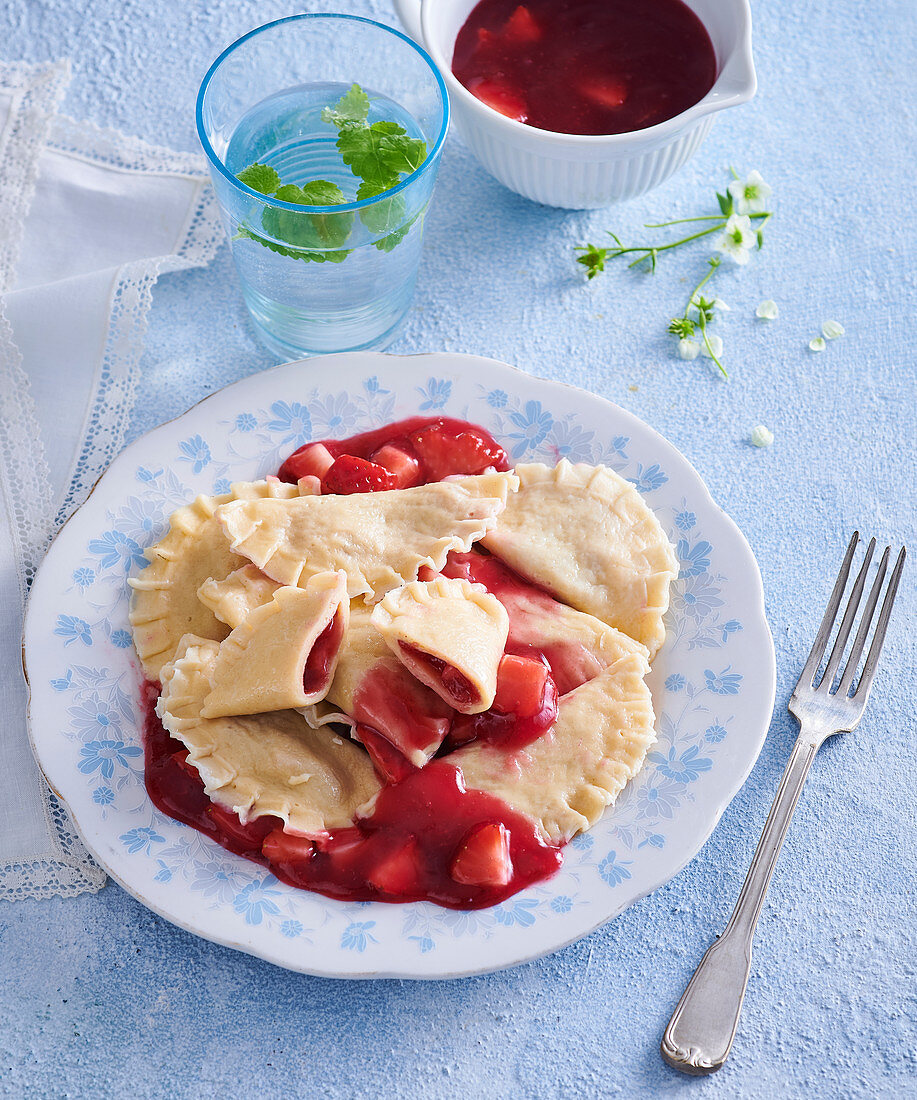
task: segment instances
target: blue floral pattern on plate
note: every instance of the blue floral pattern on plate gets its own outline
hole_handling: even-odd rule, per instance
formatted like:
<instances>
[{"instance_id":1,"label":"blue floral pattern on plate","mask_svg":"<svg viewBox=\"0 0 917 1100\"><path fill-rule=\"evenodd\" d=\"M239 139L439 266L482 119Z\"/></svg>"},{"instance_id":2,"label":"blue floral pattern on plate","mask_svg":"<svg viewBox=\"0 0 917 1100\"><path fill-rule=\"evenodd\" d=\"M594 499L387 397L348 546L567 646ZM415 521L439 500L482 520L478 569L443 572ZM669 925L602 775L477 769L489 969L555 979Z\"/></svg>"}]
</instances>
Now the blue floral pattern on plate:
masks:
<instances>
[{"instance_id":1,"label":"blue floral pattern on plate","mask_svg":"<svg viewBox=\"0 0 917 1100\"><path fill-rule=\"evenodd\" d=\"M146 903L201 933L297 969L330 974L445 976L491 969L545 953L583 934L671 876L697 850L757 756L773 697L772 650L761 606L759 577L743 539L713 504L685 460L632 416L590 395L532 379L504 365L462 356L398 357L356 354L319 373L320 360L285 366L227 388L137 443L117 460L89 502L60 536L35 584L26 630L34 738L41 762L90 842L105 837L117 852L105 862ZM233 481L264 476L309 437L347 435L411 415L439 413L467 418L492 430L516 461L605 463L645 492L676 547L681 570L673 588L667 640L650 677L657 711L657 738L643 770L596 827L567 846L563 870L553 879L488 910L455 913L426 903L401 906L338 902L292 888L157 811L145 795L138 671L130 642L126 577L143 566L142 549L162 537L170 513L199 493L225 492ZM333 379L331 390L305 380Z\"/></svg>"}]
</instances>

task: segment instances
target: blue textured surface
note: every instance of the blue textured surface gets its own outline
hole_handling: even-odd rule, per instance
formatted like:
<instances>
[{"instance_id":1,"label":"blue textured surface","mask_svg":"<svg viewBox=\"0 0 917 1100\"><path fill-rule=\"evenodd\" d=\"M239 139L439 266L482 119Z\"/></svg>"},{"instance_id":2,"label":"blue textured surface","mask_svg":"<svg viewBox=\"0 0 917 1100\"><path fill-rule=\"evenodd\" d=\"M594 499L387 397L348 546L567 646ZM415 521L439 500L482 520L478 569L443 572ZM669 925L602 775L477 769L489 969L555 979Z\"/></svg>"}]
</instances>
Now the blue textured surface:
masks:
<instances>
[{"instance_id":1,"label":"blue textured surface","mask_svg":"<svg viewBox=\"0 0 917 1100\"><path fill-rule=\"evenodd\" d=\"M756 10L756 55L761 89L752 104L721 117L695 161L661 189L618 210L577 215L537 208L491 182L454 138L444 156L415 305L395 351L457 350L501 357L535 373L591 388L646 419L694 461L716 498L744 529L761 563L778 660L777 712L761 760L699 857L669 885L578 945L515 971L456 983L348 984L296 976L173 929L111 884L93 898L0 906L0 1094L6 1096L387 1095L809 1097L917 1095L915 1011L914 675L910 628L917 612L911 566L868 714L858 734L829 744L814 766L763 913L740 1034L728 1066L715 1079L685 1079L660 1064L657 1040L693 966L728 916L795 733L783 707L814 630L809 608L821 606L851 527L916 546L914 448L917 436L915 241L912 225L915 25L911 0L785 0ZM278 2L198 3L98 0L91 5L10 0L0 12L3 57L36 60L71 56L76 68L65 110L179 148L194 149L192 106L197 80L218 50L253 25L296 10ZM663 325L682 303L707 253L667 259L654 279L615 270L586 289L571 263L571 246L607 227L632 240L643 221L700 213L731 162L742 172L756 166L775 189L778 212L765 249L743 273L724 272L716 289L733 307L723 326L732 381L724 385L701 364L675 360ZM165 278L155 292L135 434L183 410L201 395L268 364L251 335L225 248L209 270ZM843 322L849 335L816 356L805 345L829 317ZM754 320L754 305L767 296L780 302L781 319L766 327ZM757 451L743 441L759 421L776 432L772 449ZM390 20L386 0L354 0L343 8Z\"/></svg>"}]
</instances>

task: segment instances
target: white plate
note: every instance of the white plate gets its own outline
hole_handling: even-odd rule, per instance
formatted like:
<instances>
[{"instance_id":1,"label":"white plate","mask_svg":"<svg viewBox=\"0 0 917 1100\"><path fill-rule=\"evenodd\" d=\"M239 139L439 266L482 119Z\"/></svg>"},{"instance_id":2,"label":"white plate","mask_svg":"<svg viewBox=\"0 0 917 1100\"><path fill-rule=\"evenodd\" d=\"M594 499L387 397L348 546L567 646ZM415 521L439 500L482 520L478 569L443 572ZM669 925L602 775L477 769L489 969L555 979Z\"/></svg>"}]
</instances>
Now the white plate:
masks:
<instances>
[{"instance_id":1,"label":"white plate","mask_svg":"<svg viewBox=\"0 0 917 1100\"><path fill-rule=\"evenodd\" d=\"M531 377L499 362L463 355L396 356L354 353L287 364L229 386L131 445L117 459L54 543L33 585L24 632L32 743L43 771L70 811L89 848L108 872L145 905L191 932L299 971L329 976L439 978L484 972L530 960L583 936L671 878L698 851L757 759L768 726L775 692L774 656L757 566L743 535L711 499L697 473L672 446L635 417L592 394ZM254 479L275 470L285 456L309 438L339 437L418 413L457 415L487 427L517 461L569 459L609 465L639 486L676 545L683 572L674 587L668 637L651 674L659 737L641 774L594 829L570 843L558 876L486 911L454 912L429 904L344 903L295 889L154 809L144 790L138 688L141 677L128 630L128 576L144 566L142 548L162 537L169 513L199 493L224 493L231 481Z\"/></svg>"}]
</instances>

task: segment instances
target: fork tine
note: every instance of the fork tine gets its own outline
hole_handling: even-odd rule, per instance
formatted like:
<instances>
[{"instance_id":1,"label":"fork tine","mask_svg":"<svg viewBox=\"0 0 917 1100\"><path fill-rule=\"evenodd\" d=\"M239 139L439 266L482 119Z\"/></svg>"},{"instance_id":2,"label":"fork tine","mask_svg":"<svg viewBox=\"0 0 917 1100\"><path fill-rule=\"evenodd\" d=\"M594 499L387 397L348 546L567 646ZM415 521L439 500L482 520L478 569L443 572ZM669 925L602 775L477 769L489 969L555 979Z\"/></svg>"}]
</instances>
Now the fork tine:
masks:
<instances>
[{"instance_id":1,"label":"fork tine","mask_svg":"<svg viewBox=\"0 0 917 1100\"><path fill-rule=\"evenodd\" d=\"M870 566L876 543L874 536L869 542L865 556L851 591L843 617L822 679L818 687L830 692L847 643L862 595L868 570Z\"/></svg>"},{"instance_id":2,"label":"fork tine","mask_svg":"<svg viewBox=\"0 0 917 1100\"><path fill-rule=\"evenodd\" d=\"M847 696L862 655L886 574L891 547L886 547L879 564L874 582L870 591L857 633L838 690L838 695Z\"/></svg>"},{"instance_id":3,"label":"fork tine","mask_svg":"<svg viewBox=\"0 0 917 1100\"><path fill-rule=\"evenodd\" d=\"M906 557L906 548L902 546L889 582L868 656L854 696L856 700L864 705L867 701L875 671L883 645L888 624Z\"/></svg>"},{"instance_id":4,"label":"fork tine","mask_svg":"<svg viewBox=\"0 0 917 1100\"><path fill-rule=\"evenodd\" d=\"M855 531L851 538L840 570L823 618L808 658L798 681L799 685L811 686L825 650L848 578L853 555L859 540L859 532Z\"/></svg>"}]
</instances>

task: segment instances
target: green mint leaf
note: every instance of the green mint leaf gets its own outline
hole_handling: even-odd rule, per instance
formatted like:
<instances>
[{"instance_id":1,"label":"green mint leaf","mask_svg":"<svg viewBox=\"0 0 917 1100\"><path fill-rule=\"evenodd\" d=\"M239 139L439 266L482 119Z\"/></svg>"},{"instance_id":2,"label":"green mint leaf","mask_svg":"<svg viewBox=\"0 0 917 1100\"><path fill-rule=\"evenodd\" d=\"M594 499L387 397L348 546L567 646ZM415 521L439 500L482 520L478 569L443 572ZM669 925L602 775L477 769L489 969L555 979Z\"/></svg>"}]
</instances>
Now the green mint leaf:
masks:
<instances>
[{"instance_id":1,"label":"green mint leaf","mask_svg":"<svg viewBox=\"0 0 917 1100\"><path fill-rule=\"evenodd\" d=\"M408 137L404 129L394 122L376 122L370 127L348 123L341 128L337 141L337 146L345 163L355 175L381 193L397 185L402 173L411 173L422 164L426 156L426 142Z\"/></svg>"},{"instance_id":2,"label":"green mint leaf","mask_svg":"<svg viewBox=\"0 0 917 1100\"><path fill-rule=\"evenodd\" d=\"M763 230L758 230L756 234L757 244L757 249L760 250L763 248L764 240Z\"/></svg>"},{"instance_id":3,"label":"green mint leaf","mask_svg":"<svg viewBox=\"0 0 917 1100\"><path fill-rule=\"evenodd\" d=\"M322 112L322 120L339 127L347 123L365 123L369 110L369 98L367 93L355 82L346 94L342 97L334 108L325 107Z\"/></svg>"},{"instance_id":4,"label":"green mint leaf","mask_svg":"<svg viewBox=\"0 0 917 1100\"><path fill-rule=\"evenodd\" d=\"M414 222L409 222L399 228L392 233L374 243L375 248L385 253L392 251L403 240L410 230L411 226Z\"/></svg>"},{"instance_id":5,"label":"green mint leaf","mask_svg":"<svg viewBox=\"0 0 917 1100\"><path fill-rule=\"evenodd\" d=\"M405 215L404 199L400 194L389 198L383 198L360 211L360 218L369 231L375 234L392 234L404 219ZM358 188L357 197L360 201L373 198L383 193L376 184L363 181ZM377 248L380 242L376 242Z\"/></svg>"},{"instance_id":6,"label":"green mint leaf","mask_svg":"<svg viewBox=\"0 0 917 1100\"><path fill-rule=\"evenodd\" d=\"M244 226L240 226L233 240L246 239L253 241L277 254L304 262L329 263L342 263L351 252L344 250L326 252L312 251L286 247L261 236Z\"/></svg>"},{"instance_id":7,"label":"green mint leaf","mask_svg":"<svg viewBox=\"0 0 917 1100\"><path fill-rule=\"evenodd\" d=\"M265 164L253 163L237 174L237 179L253 190L266 195L273 195L281 185L280 176L274 168Z\"/></svg>"},{"instance_id":8,"label":"green mint leaf","mask_svg":"<svg viewBox=\"0 0 917 1100\"><path fill-rule=\"evenodd\" d=\"M719 207L724 216L729 217L733 212L733 200L731 195L717 192L716 195Z\"/></svg>"},{"instance_id":9,"label":"green mint leaf","mask_svg":"<svg viewBox=\"0 0 917 1100\"><path fill-rule=\"evenodd\" d=\"M344 203L346 199L341 189L335 184L329 181L319 179L308 182L302 187L290 184L281 186L276 192L275 197L285 202L308 206L323 206L338 205Z\"/></svg>"},{"instance_id":10,"label":"green mint leaf","mask_svg":"<svg viewBox=\"0 0 917 1100\"><path fill-rule=\"evenodd\" d=\"M392 173L409 174L417 170L424 162L427 152L426 141L408 137L404 128L393 122L380 121L374 124L370 129L386 138L384 146L387 157L387 166Z\"/></svg>"},{"instance_id":11,"label":"green mint leaf","mask_svg":"<svg viewBox=\"0 0 917 1100\"><path fill-rule=\"evenodd\" d=\"M346 242L351 233L354 217L352 212L332 213L313 213L282 210L267 206L262 213L262 226L268 235L292 245L297 249L323 251L338 248ZM275 197L282 201L306 207L320 205L339 205L345 201L344 193L333 183L323 180L314 180L301 187L289 183L278 188Z\"/></svg>"}]
</instances>

